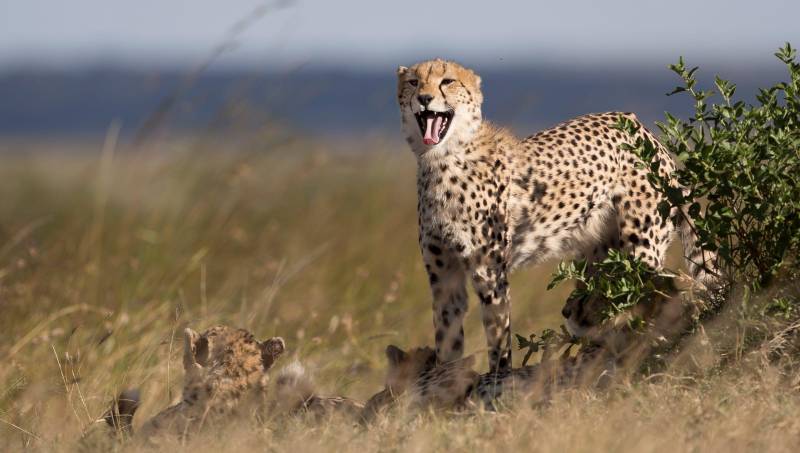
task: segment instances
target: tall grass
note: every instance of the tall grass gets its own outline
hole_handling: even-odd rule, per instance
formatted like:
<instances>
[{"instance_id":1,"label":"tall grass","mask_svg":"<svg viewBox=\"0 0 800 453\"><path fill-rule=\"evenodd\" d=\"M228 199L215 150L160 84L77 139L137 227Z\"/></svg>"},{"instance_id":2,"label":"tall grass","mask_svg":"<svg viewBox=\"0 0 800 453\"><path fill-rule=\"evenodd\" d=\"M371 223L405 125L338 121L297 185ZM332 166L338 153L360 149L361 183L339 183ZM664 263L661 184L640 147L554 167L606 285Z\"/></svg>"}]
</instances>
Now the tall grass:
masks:
<instances>
[{"instance_id":1,"label":"tall grass","mask_svg":"<svg viewBox=\"0 0 800 453\"><path fill-rule=\"evenodd\" d=\"M432 343L430 297L417 246L414 160L404 149L373 142L371 152L323 151L317 144L293 142L248 149L224 149L191 141L167 143L133 153L116 145L113 130L105 144L85 145L82 152L5 154L0 171L0 328L4 334L0 346L0 443L10 446L37 445L46 448L75 437L105 409L111 397L124 387L142 387L145 402L137 418L143 420L179 394L181 377L179 332L186 324L201 329L218 322L246 328L263 337L283 335L291 353L312 366L323 390L365 398L381 387L384 348L389 342L409 346ZM550 269L542 268L521 271L514 279L514 328L522 333L558 325L561 294L543 290ZM467 320L468 348L484 360L483 333L476 305Z\"/></svg>"},{"instance_id":2,"label":"tall grass","mask_svg":"<svg viewBox=\"0 0 800 453\"><path fill-rule=\"evenodd\" d=\"M321 392L364 399L380 388L384 366L382 349L390 343L408 346L432 343L430 296L417 247L413 158L404 149L376 141L365 145L369 153L294 141L266 144L211 145L198 140L169 142L134 152L116 144L113 130L105 144L39 145L39 153L5 153L0 166L0 357L0 450L76 450L81 432L103 413L112 397L124 387L141 387L144 401L137 417L138 424L180 395L181 376L179 331L185 324L201 329L218 322L244 327L263 337L282 335L290 352L313 370ZM609 392L566 392L544 408L521 402L498 414L395 413L364 430L339 419L320 424L273 415L220 432L212 428L181 445L165 445L185 452L240 448L282 451L444 450L637 451L791 450L800 444L800 399L794 384L759 355L730 371L707 373L718 363L708 342L736 343L739 329L724 326L694 340L668 373L637 382L623 382ZM513 331L523 333L557 327L566 289L544 291L552 268L544 266L518 271L513 277ZM478 369L486 369L483 334L475 301L466 325L468 351L478 354Z\"/></svg>"}]
</instances>

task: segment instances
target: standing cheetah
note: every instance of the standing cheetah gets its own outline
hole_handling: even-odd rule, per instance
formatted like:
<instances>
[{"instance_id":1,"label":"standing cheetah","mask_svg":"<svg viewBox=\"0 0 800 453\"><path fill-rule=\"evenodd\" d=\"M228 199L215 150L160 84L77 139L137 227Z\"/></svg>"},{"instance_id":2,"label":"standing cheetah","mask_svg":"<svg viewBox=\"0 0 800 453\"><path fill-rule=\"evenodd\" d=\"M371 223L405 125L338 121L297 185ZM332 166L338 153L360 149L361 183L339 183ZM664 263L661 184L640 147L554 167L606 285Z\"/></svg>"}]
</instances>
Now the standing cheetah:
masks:
<instances>
[{"instance_id":1,"label":"standing cheetah","mask_svg":"<svg viewBox=\"0 0 800 453\"><path fill-rule=\"evenodd\" d=\"M398 98L405 137L417 159L419 240L433 295L436 354L440 363L460 358L464 349L463 318L467 309L466 281L469 277L481 303L491 370L500 371L511 367L511 344L508 272L517 266L577 254L591 263L601 260L609 248L616 248L639 257L655 269L662 268L673 230L672 223L661 218L656 207L663 197L647 182L647 170L636 168L637 158L632 152L620 149L620 145L633 140L613 127L623 116L639 126L638 135L649 139L660 148L661 173L668 176L676 168L673 159L631 113L606 113L581 116L522 140L482 119L480 76L455 63L439 59L398 68ZM710 265L696 248L690 225L682 229L691 274L705 280ZM581 336L580 307L565 306L563 313L572 332Z\"/></svg>"}]
</instances>

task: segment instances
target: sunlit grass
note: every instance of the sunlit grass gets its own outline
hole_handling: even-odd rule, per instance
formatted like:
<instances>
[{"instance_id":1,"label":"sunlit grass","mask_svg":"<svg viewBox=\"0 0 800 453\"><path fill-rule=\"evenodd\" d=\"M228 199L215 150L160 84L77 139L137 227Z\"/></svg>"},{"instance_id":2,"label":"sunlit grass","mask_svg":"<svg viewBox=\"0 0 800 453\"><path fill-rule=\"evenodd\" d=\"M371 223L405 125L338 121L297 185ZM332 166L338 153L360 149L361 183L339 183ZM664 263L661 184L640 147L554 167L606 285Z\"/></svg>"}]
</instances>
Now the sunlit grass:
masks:
<instances>
[{"instance_id":1,"label":"sunlit grass","mask_svg":"<svg viewBox=\"0 0 800 453\"><path fill-rule=\"evenodd\" d=\"M246 328L263 337L284 336L290 352L313 370L322 392L364 399L380 388L384 364L383 350L388 343L410 346L432 343L430 296L417 245L414 159L404 148L378 144L367 152L328 151L315 144L289 142L244 150L220 150L189 141L131 151L111 143L81 145L83 152L4 155L0 169L0 328L4 334L0 346L0 444L14 450L26 447L71 449L82 430L105 410L110 399L122 388L141 387L144 403L137 416L138 423L167 405L181 391L180 329L187 324L199 330L218 322ZM518 448L554 451L666 451L715 448L781 450L800 434L800 400L770 377L745 374L687 386L674 380L626 386L607 395L569 393L546 409L521 406L507 413L470 416L402 414L365 431L337 421L321 426L273 420L238 428L234 437L205 433L188 442L186 450L216 450L228 447L286 450L457 450ZM564 292L544 291L551 267L545 266L518 271L512 278L513 331L525 334L558 325ZM478 353L478 369L485 369L484 337L477 305L472 301L466 327L468 352Z\"/></svg>"}]
</instances>

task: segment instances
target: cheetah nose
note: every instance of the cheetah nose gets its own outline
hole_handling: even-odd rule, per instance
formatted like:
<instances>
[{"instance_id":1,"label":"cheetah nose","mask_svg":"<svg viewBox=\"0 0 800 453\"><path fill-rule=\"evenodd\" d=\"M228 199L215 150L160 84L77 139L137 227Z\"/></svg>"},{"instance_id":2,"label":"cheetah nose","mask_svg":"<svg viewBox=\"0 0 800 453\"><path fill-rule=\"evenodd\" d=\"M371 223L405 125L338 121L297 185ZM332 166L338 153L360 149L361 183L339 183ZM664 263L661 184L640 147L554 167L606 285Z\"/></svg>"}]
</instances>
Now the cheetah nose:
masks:
<instances>
[{"instance_id":1,"label":"cheetah nose","mask_svg":"<svg viewBox=\"0 0 800 453\"><path fill-rule=\"evenodd\" d=\"M565 319L569 319L572 313L572 311L568 306L564 306L562 309L561 313L562 315Z\"/></svg>"},{"instance_id":2,"label":"cheetah nose","mask_svg":"<svg viewBox=\"0 0 800 453\"><path fill-rule=\"evenodd\" d=\"M418 95L418 100L422 105L427 107L429 103L433 100L433 96L431 95Z\"/></svg>"}]
</instances>

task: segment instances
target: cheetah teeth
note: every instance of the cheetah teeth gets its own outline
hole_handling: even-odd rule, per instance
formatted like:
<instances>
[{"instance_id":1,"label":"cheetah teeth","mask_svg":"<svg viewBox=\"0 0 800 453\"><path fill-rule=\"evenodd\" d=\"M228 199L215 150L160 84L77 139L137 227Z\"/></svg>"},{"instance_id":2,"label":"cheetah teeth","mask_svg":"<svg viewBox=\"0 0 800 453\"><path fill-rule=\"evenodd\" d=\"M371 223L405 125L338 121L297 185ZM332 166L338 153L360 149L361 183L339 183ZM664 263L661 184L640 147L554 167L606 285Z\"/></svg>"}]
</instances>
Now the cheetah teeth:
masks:
<instances>
[{"instance_id":1,"label":"cheetah teeth","mask_svg":"<svg viewBox=\"0 0 800 453\"><path fill-rule=\"evenodd\" d=\"M429 145L437 145L446 135L450 124L451 124L454 113L451 111L440 112L430 110L416 114L416 116L424 144Z\"/></svg>"}]
</instances>

